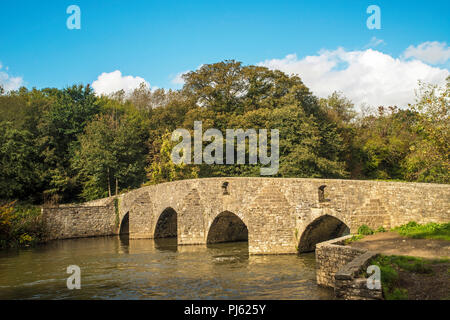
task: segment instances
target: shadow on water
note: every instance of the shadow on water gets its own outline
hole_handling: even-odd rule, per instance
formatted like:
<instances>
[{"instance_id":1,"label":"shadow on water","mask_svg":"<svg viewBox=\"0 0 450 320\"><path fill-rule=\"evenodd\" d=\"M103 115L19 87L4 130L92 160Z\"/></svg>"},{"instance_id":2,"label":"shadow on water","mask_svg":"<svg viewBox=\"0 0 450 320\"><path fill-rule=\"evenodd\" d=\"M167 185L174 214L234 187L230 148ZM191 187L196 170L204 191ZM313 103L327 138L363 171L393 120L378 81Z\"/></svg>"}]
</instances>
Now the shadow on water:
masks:
<instances>
[{"instance_id":1,"label":"shadow on water","mask_svg":"<svg viewBox=\"0 0 450 320\"><path fill-rule=\"evenodd\" d=\"M166 251L172 252L176 252L178 251L177 242L177 238L175 237L172 237L168 238L158 238L154 239L154 243L155 249L156 249L163 252Z\"/></svg>"},{"instance_id":2,"label":"shadow on water","mask_svg":"<svg viewBox=\"0 0 450 320\"><path fill-rule=\"evenodd\" d=\"M123 253L128 254L129 254L129 246L130 242L129 239L129 235L127 234L120 234L119 236L120 244L120 248Z\"/></svg>"},{"instance_id":3,"label":"shadow on water","mask_svg":"<svg viewBox=\"0 0 450 320\"><path fill-rule=\"evenodd\" d=\"M211 244L207 244L206 248L212 257L214 264L229 263L237 263L248 262L249 258L248 241L233 241L235 242L230 242Z\"/></svg>"}]
</instances>

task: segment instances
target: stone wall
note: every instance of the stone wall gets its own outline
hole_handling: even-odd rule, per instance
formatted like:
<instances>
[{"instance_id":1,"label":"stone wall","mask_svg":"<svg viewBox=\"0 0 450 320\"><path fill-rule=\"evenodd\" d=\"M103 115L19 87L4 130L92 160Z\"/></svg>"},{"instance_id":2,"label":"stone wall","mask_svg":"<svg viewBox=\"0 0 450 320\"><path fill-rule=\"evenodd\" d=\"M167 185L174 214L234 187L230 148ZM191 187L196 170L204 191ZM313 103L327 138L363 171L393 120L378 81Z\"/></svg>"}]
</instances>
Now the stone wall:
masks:
<instances>
[{"instance_id":1,"label":"stone wall","mask_svg":"<svg viewBox=\"0 0 450 320\"><path fill-rule=\"evenodd\" d=\"M323 286L333 288L337 299L356 300L368 300L383 299L382 293L382 289L369 289L367 286L367 279L361 277L362 272L366 270L371 259L376 257L376 253L343 245L345 241L353 236L349 235L343 237L323 242L316 245L316 274L317 284Z\"/></svg>"},{"instance_id":2,"label":"stone wall","mask_svg":"<svg viewBox=\"0 0 450 320\"><path fill-rule=\"evenodd\" d=\"M115 212L114 205L107 206L73 206L51 207L44 207L42 210L42 217L45 227L47 240L103 236L111 235L117 233L118 229Z\"/></svg>"},{"instance_id":3,"label":"stone wall","mask_svg":"<svg viewBox=\"0 0 450 320\"><path fill-rule=\"evenodd\" d=\"M177 233L179 245L206 244L211 227L216 218L223 212L231 212L243 222L248 229L249 253L256 254L296 253L301 246L300 240L308 242L308 248L314 245L316 241L332 238L332 234L323 237L309 231L307 237L302 237L309 226L326 217L332 217L342 222L342 230L348 228L350 232L355 233L360 225L366 224L375 229L381 226L387 228L406 223L412 220L422 223L450 221L450 185L391 182L322 179L244 178L237 177L229 178L225 177L177 181L144 187L118 196L118 219L120 223L128 212L130 238L153 238L159 218L166 209L171 208L177 213ZM113 207L113 198L97 200L77 207L44 208L51 238L68 238L76 236L91 235L117 234L119 229L113 227L116 220L116 213ZM325 199L319 199L318 189L325 184ZM227 192L223 192L222 186L228 182ZM324 232L332 227L316 228ZM77 222L75 209L81 217ZM323 226L332 226L325 221Z\"/></svg>"},{"instance_id":4,"label":"stone wall","mask_svg":"<svg viewBox=\"0 0 450 320\"><path fill-rule=\"evenodd\" d=\"M347 264L362 254L366 253L366 250L358 249L343 245L344 241L352 237L351 235L346 236L319 243L316 246L316 274L317 284L326 287L335 288L335 274Z\"/></svg>"},{"instance_id":5,"label":"stone wall","mask_svg":"<svg viewBox=\"0 0 450 320\"><path fill-rule=\"evenodd\" d=\"M334 290L336 299L353 300L383 300L383 295L381 285L379 289L374 288L370 290L367 285L367 279L361 276L361 273L366 270L371 260L377 256L377 254L373 252L368 251L353 259L353 260L342 267L335 275L335 283Z\"/></svg>"}]
</instances>

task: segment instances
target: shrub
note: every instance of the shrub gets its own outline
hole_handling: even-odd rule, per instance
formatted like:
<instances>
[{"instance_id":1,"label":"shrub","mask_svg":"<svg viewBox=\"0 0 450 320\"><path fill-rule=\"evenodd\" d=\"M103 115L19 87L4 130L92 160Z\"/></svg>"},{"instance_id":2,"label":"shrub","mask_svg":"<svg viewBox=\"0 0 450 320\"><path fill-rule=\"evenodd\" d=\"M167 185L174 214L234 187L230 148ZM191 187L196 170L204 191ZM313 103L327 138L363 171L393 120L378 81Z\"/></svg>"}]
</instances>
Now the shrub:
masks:
<instances>
[{"instance_id":1,"label":"shrub","mask_svg":"<svg viewBox=\"0 0 450 320\"><path fill-rule=\"evenodd\" d=\"M17 205L14 203L9 203L4 205L0 206L0 247L4 247L27 246L36 244L42 241L44 233L42 221L40 218L40 208L35 206L27 205Z\"/></svg>"},{"instance_id":2,"label":"shrub","mask_svg":"<svg viewBox=\"0 0 450 320\"><path fill-rule=\"evenodd\" d=\"M377 233L381 233L386 232L386 229L385 228L381 226L382 227L379 227L376 231Z\"/></svg>"},{"instance_id":3,"label":"shrub","mask_svg":"<svg viewBox=\"0 0 450 320\"><path fill-rule=\"evenodd\" d=\"M358 228L358 234L363 235L372 235L374 232L371 228L366 225L363 225Z\"/></svg>"}]
</instances>

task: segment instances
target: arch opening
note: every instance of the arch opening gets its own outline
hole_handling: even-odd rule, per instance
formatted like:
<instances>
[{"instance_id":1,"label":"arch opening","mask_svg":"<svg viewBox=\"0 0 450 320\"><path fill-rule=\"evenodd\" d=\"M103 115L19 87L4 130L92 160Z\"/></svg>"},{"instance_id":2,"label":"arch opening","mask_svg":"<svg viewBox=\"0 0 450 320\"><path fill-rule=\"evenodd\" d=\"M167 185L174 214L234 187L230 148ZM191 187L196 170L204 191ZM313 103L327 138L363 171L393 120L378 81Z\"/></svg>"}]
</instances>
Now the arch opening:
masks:
<instances>
[{"instance_id":1,"label":"arch opening","mask_svg":"<svg viewBox=\"0 0 450 320\"><path fill-rule=\"evenodd\" d=\"M343 222L337 218L329 215L325 215L316 219L307 226L300 239L298 249L299 253L302 253L315 251L315 245L318 243L340 237L349 234L350 230L348 226Z\"/></svg>"},{"instance_id":2,"label":"arch opening","mask_svg":"<svg viewBox=\"0 0 450 320\"><path fill-rule=\"evenodd\" d=\"M226 211L221 213L216 217L212 223L208 233L207 240L207 244L221 243L230 242L239 242L248 241L248 229L244 222L236 215L231 212Z\"/></svg>"},{"instance_id":3,"label":"arch opening","mask_svg":"<svg viewBox=\"0 0 450 320\"><path fill-rule=\"evenodd\" d=\"M124 236L128 236L129 234L129 213L127 212L124 216L121 223L119 233L119 235Z\"/></svg>"},{"instance_id":4,"label":"arch opening","mask_svg":"<svg viewBox=\"0 0 450 320\"><path fill-rule=\"evenodd\" d=\"M157 239L173 238L177 238L177 213L174 209L169 207L164 210L161 214L157 222L155 229L154 238Z\"/></svg>"}]
</instances>

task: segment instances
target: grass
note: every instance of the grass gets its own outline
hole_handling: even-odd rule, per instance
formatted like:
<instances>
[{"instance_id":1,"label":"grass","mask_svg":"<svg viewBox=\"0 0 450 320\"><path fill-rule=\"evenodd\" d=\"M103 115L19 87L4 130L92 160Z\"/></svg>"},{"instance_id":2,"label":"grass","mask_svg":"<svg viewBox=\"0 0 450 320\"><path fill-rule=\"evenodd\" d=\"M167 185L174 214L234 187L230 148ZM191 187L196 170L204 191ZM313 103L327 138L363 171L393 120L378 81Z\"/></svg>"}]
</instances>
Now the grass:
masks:
<instances>
[{"instance_id":1,"label":"grass","mask_svg":"<svg viewBox=\"0 0 450 320\"><path fill-rule=\"evenodd\" d=\"M400 234L400 235L417 239L437 239L450 241L450 223L442 223L444 224L435 223L419 224L413 221L404 225L394 228L393 230Z\"/></svg>"},{"instance_id":2,"label":"grass","mask_svg":"<svg viewBox=\"0 0 450 320\"><path fill-rule=\"evenodd\" d=\"M363 225L358 228L358 234L363 235L370 235L374 234L374 232L371 228L366 225Z\"/></svg>"},{"instance_id":3,"label":"grass","mask_svg":"<svg viewBox=\"0 0 450 320\"><path fill-rule=\"evenodd\" d=\"M407 256L399 256L393 255L391 256L379 255L370 262L370 264L379 266L381 273L381 279L383 291L383 294L386 300L403 300L408 299L408 293L406 289L399 287L399 271L404 271L421 274L432 275L433 272L429 265L431 265L450 262L450 259L433 259L431 260Z\"/></svg>"},{"instance_id":4,"label":"grass","mask_svg":"<svg viewBox=\"0 0 450 320\"><path fill-rule=\"evenodd\" d=\"M412 238L417 239L434 239L445 240L450 241L450 223L441 223L443 224L435 223L419 224L413 221L412 221L404 225L399 226L390 230L386 230L383 226L375 230L366 225L361 225L358 229L358 233L351 238L345 241L346 244L362 239L364 236L382 232L393 231L398 233L403 236Z\"/></svg>"},{"instance_id":5,"label":"grass","mask_svg":"<svg viewBox=\"0 0 450 320\"><path fill-rule=\"evenodd\" d=\"M382 232L386 232L386 230L384 227L380 227L376 230L375 231L368 226L366 225L361 225L358 229L358 234L354 235L350 238L344 241L346 242L343 243L347 244L357 241L364 238L364 236Z\"/></svg>"}]
</instances>

